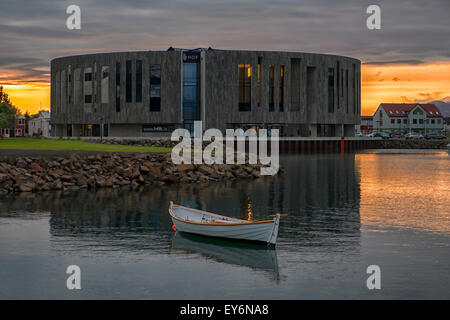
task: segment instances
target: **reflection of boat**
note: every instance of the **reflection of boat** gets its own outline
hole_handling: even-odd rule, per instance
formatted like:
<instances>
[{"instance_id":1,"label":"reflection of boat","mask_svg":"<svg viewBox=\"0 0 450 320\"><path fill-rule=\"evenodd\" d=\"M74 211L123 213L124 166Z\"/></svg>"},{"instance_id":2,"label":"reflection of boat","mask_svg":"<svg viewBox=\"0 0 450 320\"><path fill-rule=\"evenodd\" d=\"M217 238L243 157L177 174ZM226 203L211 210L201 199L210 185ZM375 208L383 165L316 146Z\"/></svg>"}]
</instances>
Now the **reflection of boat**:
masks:
<instances>
[{"instance_id":1,"label":"reflection of boat","mask_svg":"<svg viewBox=\"0 0 450 320\"><path fill-rule=\"evenodd\" d=\"M172 241L172 247L170 253L188 253L195 252L207 257L210 257L218 261L232 264L245 266L257 269L269 270L278 273L278 267L276 250L272 249L260 244L234 241L225 239L211 238L198 235L181 232L176 232Z\"/></svg>"},{"instance_id":2,"label":"reflection of boat","mask_svg":"<svg viewBox=\"0 0 450 320\"><path fill-rule=\"evenodd\" d=\"M169 213L177 230L185 232L217 237L264 242L275 247L278 233L280 214L277 214L272 220L252 221L238 219L215 214L200 210L173 204L173 202L170 202Z\"/></svg>"}]
</instances>

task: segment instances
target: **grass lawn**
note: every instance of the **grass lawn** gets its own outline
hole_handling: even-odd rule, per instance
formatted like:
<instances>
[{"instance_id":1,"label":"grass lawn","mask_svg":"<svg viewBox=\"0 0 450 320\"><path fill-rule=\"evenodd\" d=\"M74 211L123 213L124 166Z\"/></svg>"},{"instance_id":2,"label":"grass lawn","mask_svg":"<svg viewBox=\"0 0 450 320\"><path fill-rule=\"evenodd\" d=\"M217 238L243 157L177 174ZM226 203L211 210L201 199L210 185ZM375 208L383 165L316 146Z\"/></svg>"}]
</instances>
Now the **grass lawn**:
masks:
<instances>
[{"instance_id":1,"label":"grass lawn","mask_svg":"<svg viewBox=\"0 0 450 320\"><path fill-rule=\"evenodd\" d=\"M86 151L115 152L170 152L172 148L154 147L129 146L125 145L111 145L91 143L80 140L59 140L40 138L0 138L0 149L42 150L63 150Z\"/></svg>"}]
</instances>

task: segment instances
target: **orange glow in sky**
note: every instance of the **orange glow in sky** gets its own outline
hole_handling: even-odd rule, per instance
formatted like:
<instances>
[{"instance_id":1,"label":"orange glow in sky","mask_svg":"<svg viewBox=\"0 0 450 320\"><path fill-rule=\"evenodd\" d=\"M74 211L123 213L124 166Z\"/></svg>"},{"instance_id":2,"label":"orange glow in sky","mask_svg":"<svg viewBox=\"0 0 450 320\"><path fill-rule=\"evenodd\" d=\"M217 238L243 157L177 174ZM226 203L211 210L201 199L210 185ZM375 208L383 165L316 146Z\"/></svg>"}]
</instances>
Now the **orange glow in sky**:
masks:
<instances>
[{"instance_id":1,"label":"orange glow in sky","mask_svg":"<svg viewBox=\"0 0 450 320\"><path fill-rule=\"evenodd\" d=\"M437 63L417 65L362 65L362 92L361 96L362 112L363 115L372 115L380 103L393 103L438 100L450 96L450 62ZM12 102L23 112L28 111L33 114L42 109L48 110L50 105L50 85L48 81L43 80L39 81L35 79L31 82L22 79L13 84L4 85L4 89L9 95ZM0 74L0 86L2 82L2 74ZM11 79L11 73L7 77Z\"/></svg>"},{"instance_id":2,"label":"orange glow in sky","mask_svg":"<svg viewBox=\"0 0 450 320\"><path fill-rule=\"evenodd\" d=\"M440 63L414 65L389 65L385 66L373 65L362 65L361 73L362 77L361 82L362 86L361 99L362 115L373 115L380 103L402 103L425 102L442 99L450 96L450 62Z\"/></svg>"},{"instance_id":3,"label":"orange glow in sky","mask_svg":"<svg viewBox=\"0 0 450 320\"><path fill-rule=\"evenodd\" d=\"M50 84L43 82L41 83L10 85L3 85L4 89L8 94L11 101L15 106L19 108L22 113L25 113L27 110L31 114L37 113L40 110L50 110Z\"/></svg>"}]
</instances>

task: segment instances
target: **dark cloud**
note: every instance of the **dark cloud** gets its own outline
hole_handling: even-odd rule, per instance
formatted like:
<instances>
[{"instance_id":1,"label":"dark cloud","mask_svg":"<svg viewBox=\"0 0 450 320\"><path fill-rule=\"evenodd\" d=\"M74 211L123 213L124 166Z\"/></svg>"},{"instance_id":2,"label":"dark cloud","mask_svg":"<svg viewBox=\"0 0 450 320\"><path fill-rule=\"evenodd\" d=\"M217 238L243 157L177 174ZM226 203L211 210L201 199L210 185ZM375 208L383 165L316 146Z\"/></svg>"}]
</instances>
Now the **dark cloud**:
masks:
<instances>
[{"instance_id":1,"label":"dark cloud","mask_svg":"<svg viewBox=\"0 0 450 320\"><path fill-rule=\"evenodd\" d=\"M369 65L398 65L402 64L415 65L419 65L424 63L426 62L424 60L412 59L409 60L394 60L376 61L372 61L364 62L364 64Z\"/></svg>"},{"instance_id":2,"label":"dark cloud","mask_svg":"<svg viewBox=\"0 0 450 320\"><path fill-rule=\"evenodd\" d=\"M435 61L448 61L450 57L450 31L448 20L450 1L444 0L415 1L411 0L380 0L376 1L362 0L233 0L229 1L209 0L149 0L77 0L71 1L49 0L3 0L0 12L0 75L7 69L18 68L23 71L27 68L34 76L47 77L49 61L54 57L94 52L163 49L173 46L178 47L212 47L226 49L247 49L299 51L349 55L360 59L365 63L372 65L408 64L414 65ZM76 4L81 6L82 30L66 30L66 6ZM366 29L366 7L375 3L381 6L381 30L370 30Z\"/></svg>"}]
</instances>

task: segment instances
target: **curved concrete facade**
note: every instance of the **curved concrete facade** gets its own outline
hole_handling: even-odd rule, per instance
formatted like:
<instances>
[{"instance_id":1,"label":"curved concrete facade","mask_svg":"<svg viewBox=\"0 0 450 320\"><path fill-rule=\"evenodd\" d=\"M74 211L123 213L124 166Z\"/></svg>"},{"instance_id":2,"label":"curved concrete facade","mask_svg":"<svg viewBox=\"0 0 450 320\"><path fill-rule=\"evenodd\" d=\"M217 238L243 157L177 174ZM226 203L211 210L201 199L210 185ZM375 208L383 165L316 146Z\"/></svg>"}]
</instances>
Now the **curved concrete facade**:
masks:
<instances>
[{"instance_id":1,"label":"curved concrete facade","mask_svg":"<svg viewBox=\"0 0 450 320\"><path fill-rule=\"evenodd\" d=\"M172 130L179 127L191 129L193 120L203 120L203 129L217 128L223 131L228 128L280 128L282 136L354 136L354 126L360 122L360 60L347 57L312 53L199 49L189 50L170 48L166 51L148 51L94 54L56 58L51 61L51 119L53 136L92 136L127 137L131 138L169 136Z\"/></svg>"}]
</instances>

